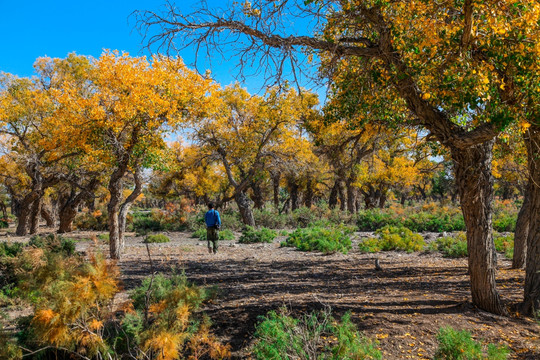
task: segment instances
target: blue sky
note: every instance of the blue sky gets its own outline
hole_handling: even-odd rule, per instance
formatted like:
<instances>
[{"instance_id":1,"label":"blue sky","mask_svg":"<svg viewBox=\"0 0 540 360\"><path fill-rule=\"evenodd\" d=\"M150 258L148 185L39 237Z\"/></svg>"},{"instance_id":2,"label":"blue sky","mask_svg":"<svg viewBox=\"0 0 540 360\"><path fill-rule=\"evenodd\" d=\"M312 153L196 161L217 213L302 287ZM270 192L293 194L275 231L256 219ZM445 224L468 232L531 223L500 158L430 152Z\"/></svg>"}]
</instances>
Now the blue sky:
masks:
<instances>
[{"instance_id":1,"label":"blue sky","mask_svg":"<svg viewBox=\"0 0 540 360\"><path fill-rule=\"evenodd\" d=\"M161 10L164 0L140 0L124 1L106 0L82 1L76 0L68 1L64 0L42 1L30 0L26 1L0 0L0 33L3 34L0 46L0 71L24 77L33 75L33 62L40 56L64 57L71 52L98 57L104 49L125 51L133 55L149 55L148 51L142 51L141 36L134 28L135 22L129 15L135 10ZM227 63L216 57L212 62L212 72L215 79L224 86L235 81L234 75L238 74L234 62ZM259 92L265 80L261 78L249 77L243 84L251 92ZM175 3L186 13L199 0L179 0ZM187 49L180 54L188 64L194 60L194 52ZM228 0L208 0L209 5L225 6ZM202 64L199 69L206 66L202 58Z\"/></svg>"}]
</instances>

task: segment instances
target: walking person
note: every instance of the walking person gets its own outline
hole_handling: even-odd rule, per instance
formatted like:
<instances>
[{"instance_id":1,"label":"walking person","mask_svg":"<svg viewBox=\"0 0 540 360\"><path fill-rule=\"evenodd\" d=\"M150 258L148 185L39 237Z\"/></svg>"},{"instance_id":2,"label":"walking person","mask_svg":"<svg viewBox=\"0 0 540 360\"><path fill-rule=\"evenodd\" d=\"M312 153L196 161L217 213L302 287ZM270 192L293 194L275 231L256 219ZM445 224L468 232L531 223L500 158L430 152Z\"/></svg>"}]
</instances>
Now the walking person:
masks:
<instances>
[{"instance_id":1,"label":"walking person","mask_svg":"<svg viewBox=\"0 0 540 360\"><path fill-rule=\"evenodd\" d=\"M221 222L220 215L218 211L214 209L214 204L210 202L208 205L208 210L205 215L204 219L207 227L207 235L208 247L209 253L217 253L218 245L219 234L219 230L221 226Z\"/></svg>"}]
</instances>

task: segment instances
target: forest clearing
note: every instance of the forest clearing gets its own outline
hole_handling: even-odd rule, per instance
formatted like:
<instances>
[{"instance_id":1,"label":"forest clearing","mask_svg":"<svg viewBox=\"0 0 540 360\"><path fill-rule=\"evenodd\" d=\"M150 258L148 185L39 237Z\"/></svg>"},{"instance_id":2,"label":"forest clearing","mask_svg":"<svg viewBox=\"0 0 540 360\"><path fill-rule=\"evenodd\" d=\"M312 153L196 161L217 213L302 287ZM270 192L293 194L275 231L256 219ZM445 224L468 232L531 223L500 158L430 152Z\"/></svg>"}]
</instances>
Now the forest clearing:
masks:
<instances>
[{"instance_id":1,"label":"forest clearing","mask_svg":"<svg viewBox=\"0 0 540 360\"><path fill-rule=\"evenodd\" d=\"M157 4L111 2L106 12L63 0L48 7L35 0L31 12L12 1L3 30L10 35L10 56L0 56L0 359L163 360L189 359L320 360L398 359L473 360L540 359L540 5L537 0L407 0L187 0Z\"/></svg>"}]
</instances>

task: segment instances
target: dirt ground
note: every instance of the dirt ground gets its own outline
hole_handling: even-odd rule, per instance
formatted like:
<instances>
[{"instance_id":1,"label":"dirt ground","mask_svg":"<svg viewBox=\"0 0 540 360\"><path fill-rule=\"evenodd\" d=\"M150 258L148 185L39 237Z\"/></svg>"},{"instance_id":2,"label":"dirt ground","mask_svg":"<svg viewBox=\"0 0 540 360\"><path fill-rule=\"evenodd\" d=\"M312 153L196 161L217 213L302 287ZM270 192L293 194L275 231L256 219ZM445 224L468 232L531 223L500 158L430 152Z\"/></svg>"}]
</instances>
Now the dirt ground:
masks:
<instances>
[{"instance_id":1,"label":"dirt ground","mask_svg":"<svg viewBox=\"0 0 540 360\"><path fill-rule=\"evenodd\" d=\"M297 315L330 305L336 317L350 310L352 319L367 336L378 340L384 359L431 359L436 351L436 334L440 327L447 326L471 331L476 339L487 342L504 343L513 350L512 359L540 359L540 326L532 319L521 316L512 309L521 300L524 277L524 271L510 269L510 262L499 256L498 288L512 315L508 317L497 316L477 309L471 303L466 259L447 259L438 254L389 252L376 254L362 254L356 250L360 238L370 234L356 233L353 239L353 250L347 254L323 255L279 247L283 237L278 237L273 243L244 245L231 241L221 241L218 254L208 254L205 242L190 238L188 233L168 233L171 243L149 245L152 260L157 272L170 273L176 269L184 269L188 279L200 285L217 285L221 291L218 299L202 309L212 319L214 332L225 342L231 343L234 359L249 359L249 347L258 317L284 305ZM142 237L129 237L120 265L124 290L117 300L127 297L129 291L140 284L141 280L153 271ZM90 242L82 241L77 244L78 250L85 251ZM378 257L383 270L378 272L373 264ZM89 237L88 233L74 233L72 237ZM0 242L7 238L0 235Z\"/></svg>"}]
</instances>

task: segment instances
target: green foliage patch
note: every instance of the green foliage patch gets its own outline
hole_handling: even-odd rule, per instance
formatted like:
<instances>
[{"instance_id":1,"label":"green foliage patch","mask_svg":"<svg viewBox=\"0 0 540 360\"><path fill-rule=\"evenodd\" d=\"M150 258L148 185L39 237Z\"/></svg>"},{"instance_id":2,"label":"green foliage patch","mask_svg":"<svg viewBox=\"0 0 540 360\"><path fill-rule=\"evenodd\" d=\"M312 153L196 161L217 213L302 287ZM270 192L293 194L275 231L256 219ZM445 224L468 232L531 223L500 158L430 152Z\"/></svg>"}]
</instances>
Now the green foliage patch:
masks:
<instances>
[{"instance_id":1,"label":"green foliage patch","mask_svg":"<svg viewBox=\"0 0 540 360\"><path fill-rule=\"evenodd\" d=\"M256 327L254 344L252 348L252 354L255 359L262 360L272 359L276 360L299 359L305 360L312 359L342 360L365 359L382 359L382 354L377 348L377 343L360 333L350 317L350 313L345 314L339 322L332 317L329 310L311 313L298 318L292 317L284 308L278 312L270 311Z\"/></svg>"},{"instance_id":2,"label":"green foliage patch","mask_svg":"<svg viewBox=\"0 0 540 360\"><path fill-rule=\"evenodd\" d=\"M510 351L507 347L499 345L487 344L484 351L484 346L479 342L474 340L470 332L464 330L458 331L450 327L446 327L440 329L437 335L438 348L434 357L435 360L504 360L508 358Z\"/></svg>"},{"instance_id":3,"label":"green foliage patch","mask_svg":"<svg viewBox=\"0 0 540 360\"><path fill-rule=\"evenodd\" d=\"M359 245L360 251L373 253L373 252L397 250L409 252L419 251L423 250L426 244L423 238L420 234L413 233L410 229L400 226L401 227L388 225L376 231L377 237L363 240Z\"/></svg>"},{"instance_id":4,"label":"green foliage patch","mask_svg":"<svg viewBox=\"0 0 540 360\"><path fill-rule=\"evenodd\" d=\"M337 252L341 252L345 254L351 249L351 244L350 235L352 231L348 227L343 227L325 228L319 227L299 228L290 233L286 241L281 243L281 246L294 247L302 251L319 251L325 254L329 254Z\"/></svg>"},{"instance_id":5,"label":"green foliage patch","mask_svg":"<svg viewBox=\"0 0 540 360\"><path fill-rule=\"evenodd\" d=\"M238 240L238 242L243 244L258 243L270 243L274 240L277 235L276 231L271 229L265 228L256 229L248 225Z\"/></svg>"},{"instance_id":6,"label":"green foliage patch","mask_svg":"<svg viewBox=\"0 0 540 360\"><path fill-rule=\"evenodd\" d=\"M144 239L144 243L165 243L170 242L170 238L167 236L163 234L152 234L154 235L149 235Z\"/></svg>"},{"instance_id":7,"label":"green foliage patch","mask_svg":"<svg viewBox=\"0 0 540 360\"><path fill-rule=\"evenodd\" d=\"M464 232L460 232L454 236L439 237L435 241L431 242L429 246L429 250L434 251L439 251L445 256L451 258L458 258L467 257L468 254L466 234Z\"/></svg>"}]
</instances>

